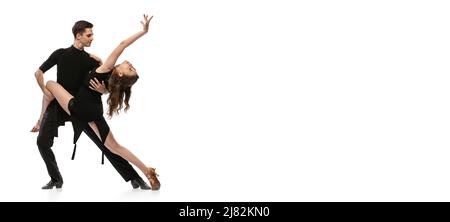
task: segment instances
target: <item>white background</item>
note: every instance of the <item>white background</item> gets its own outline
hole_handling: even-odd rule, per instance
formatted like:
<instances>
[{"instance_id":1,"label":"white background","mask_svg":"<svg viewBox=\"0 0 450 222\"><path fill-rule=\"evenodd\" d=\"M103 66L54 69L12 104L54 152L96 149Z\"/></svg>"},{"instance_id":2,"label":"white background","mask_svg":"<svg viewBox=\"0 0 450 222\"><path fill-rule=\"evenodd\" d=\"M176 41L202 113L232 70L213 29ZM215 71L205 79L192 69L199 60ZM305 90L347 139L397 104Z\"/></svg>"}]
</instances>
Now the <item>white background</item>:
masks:
<instances>
[{"instance_id":1,"label":"white background","mask_svg":"<svg viewBox=\"0 0 450 222\"><path fill-rule=\"evenodd\" d=\"M226 1L191 0L139 1L31 1L16 0L0 2L1 51L1 98L0 201L450 201L450 107L449 103L450 59L450 3L446 1L402 1L398 0L364 1L249 1L230 0ZM83 19L94 23L94 43L86 50L104 58L122 40L141 29L139 22L143 13L154 15L149 33L127 49L119 60L127 59L133 63L141 77L133 89L130 112L108 121L117 140L132 151L146 163L157 168L162 185L158 192L133 190L108 163L100 165L100 150L84 135L80 138L76 160L70 161L73 134L70 122L60 129L53 149L65 181L62 191L40 189L49 179L36 145L36 135L29 132L39 115L41 94L32 74L55 49L70 46L73 40L71 28L75 21ZM46 80L55 79L55 68L45 74Z\"/></svg>"}]
</instances>

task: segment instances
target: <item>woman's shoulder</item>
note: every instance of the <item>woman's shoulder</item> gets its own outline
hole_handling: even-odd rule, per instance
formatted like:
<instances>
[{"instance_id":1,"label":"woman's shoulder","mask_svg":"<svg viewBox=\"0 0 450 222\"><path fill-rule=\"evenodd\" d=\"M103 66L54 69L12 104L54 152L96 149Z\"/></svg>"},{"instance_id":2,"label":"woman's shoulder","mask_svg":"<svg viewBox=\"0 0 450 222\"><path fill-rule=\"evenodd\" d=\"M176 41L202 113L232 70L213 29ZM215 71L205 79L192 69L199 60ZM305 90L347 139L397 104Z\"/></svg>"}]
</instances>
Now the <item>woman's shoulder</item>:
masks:
<instances>
[{"instance_id":1,"label":"woman's shoulder","mask_svg":"<svg viewBox=\"0 0 450 222\"><path fill-rule=\"evenodd\" d=\"M93 70L93 71L98 74L111 74L112 72L112 70L109 70L101 66L97 67Z\"/></svg>"}]
</instances>

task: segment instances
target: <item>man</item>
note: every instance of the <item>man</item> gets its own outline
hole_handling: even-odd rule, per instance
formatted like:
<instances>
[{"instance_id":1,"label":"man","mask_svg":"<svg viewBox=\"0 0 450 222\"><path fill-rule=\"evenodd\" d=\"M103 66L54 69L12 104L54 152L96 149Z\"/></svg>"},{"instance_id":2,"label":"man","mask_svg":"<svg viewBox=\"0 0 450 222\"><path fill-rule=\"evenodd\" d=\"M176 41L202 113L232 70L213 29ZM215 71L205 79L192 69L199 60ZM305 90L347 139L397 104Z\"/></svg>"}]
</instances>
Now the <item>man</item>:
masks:
<instances>
[{"instance_id":1,"label":"man","mask_svg":"<svg viewBox=\"0 0 450 222\"><path fill-rule=\"evenodd\" d=\"M38 84L42 91L45 89L43 74L55 65L57 65L57 82L73 95L76 95L89 71L98 66L101 61L96 57L84 51L84 47L89 47L93 40L92 24L86 21L79 21L74 24L72 30L74 37L74 42L71 47L54 51L46 61L40 66L35 75ZM58 127L65 124L65 122L70 120L69 115L61 108L56 100L53 100L48 107L37 125L39 132L37 139L37 144L41 155L46 165L51 180L42 189L62 188L63 183L63 179L59 171L55 157L51 149L55 136L58 137ZM92 128L88 125L83 131L99 148L123 178L127 182L131 180L132 188L151 189L142 179L127 161L121 157L113 153L107 149L95 133ZM105 85L103 84L92 84L91 88L102 94L106 92Z\"/></svg>"}]
</instances>

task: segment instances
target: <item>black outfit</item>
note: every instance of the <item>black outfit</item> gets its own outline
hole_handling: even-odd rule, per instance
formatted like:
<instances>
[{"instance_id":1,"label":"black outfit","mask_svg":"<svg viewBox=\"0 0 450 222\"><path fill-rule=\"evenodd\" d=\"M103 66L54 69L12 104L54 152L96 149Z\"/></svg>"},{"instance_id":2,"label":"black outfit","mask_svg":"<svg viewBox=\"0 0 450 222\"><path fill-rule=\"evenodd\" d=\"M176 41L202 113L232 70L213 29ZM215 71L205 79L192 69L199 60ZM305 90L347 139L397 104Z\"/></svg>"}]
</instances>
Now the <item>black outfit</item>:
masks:
<instances>
[{"instance_id":1,"label":"black outfit","mask_svg":"<svg viewBox=\"0 0 450 222\"><path fill-rule=\"evenodd\" d=\"M53 52L47 60L40 66L40 70L45 72L57 64L57 82L63 86L67 91L73 95L77 95L89 71L98 66L97 61L92 58L83 50L79 50L72 46L65 49L59 49ZM63 180L58 168L55 157L51 149L55 136L58 137L58 127L70 120L69 115L61 108L55 99L49 105L44 114L41 124L39 134L37 138L37 144L41 155L46 165L51 181L61 181ZM81 129L95 143L119 173L123 177L125 181L134 180L142 181L142 179L129 163L129 162L107 149L95 133L93 129L87 125L82 125ZM103 118L104 123L107 125Z\"/></svg>"},{"instance_id":2,"label":"black outfit","mask_svg":"<svg viewBox=\"0 0 450 222\"><path fill-rule=\"evenodd\" d=\"M90 84L90 80L96 78L101 82L103 81L107 87L108 82L111 72L105 73L98 73L93 70L87 76L77 95L69 101L68 107L71 114L70 118L71 118L74 131L74 142L75 144L81 134L82 130L87 126L89 122L93 121L96 125L99 131L100 136L103 143L104 143L108 134L110 129L103 115L103 107L100 93L96 91L89 88Z\"/></svg>"}]
</instances>

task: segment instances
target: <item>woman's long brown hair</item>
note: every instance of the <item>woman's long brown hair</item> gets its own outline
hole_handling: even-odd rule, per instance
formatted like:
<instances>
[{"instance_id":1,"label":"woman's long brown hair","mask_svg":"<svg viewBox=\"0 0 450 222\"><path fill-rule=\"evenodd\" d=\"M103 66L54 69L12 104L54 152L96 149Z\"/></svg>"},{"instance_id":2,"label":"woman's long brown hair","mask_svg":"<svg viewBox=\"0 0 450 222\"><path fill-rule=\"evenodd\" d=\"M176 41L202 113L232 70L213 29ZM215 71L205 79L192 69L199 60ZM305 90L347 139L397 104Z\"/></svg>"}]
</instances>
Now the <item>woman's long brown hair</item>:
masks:
<instances>
[{"instance_id":1,"label":"woman's long brown hair","mask_svg":"<svg viewBox=\"0 0 450 222\"><path fill-rule=\"evenodd\" d=\"M131 88L133 84L137 81L139 77L137 74L132 76L125 75L119 76L116 69L115 67L112 72L111 76L108 82L109 98L108 96L107 102L109 106L108 109L108 115L110 119L114 114L118 115L120 110L123 108L123 104L125 104L124 112L128 110L130 106L129 101L131 94Z\"/></svg>"}]
</instances>

